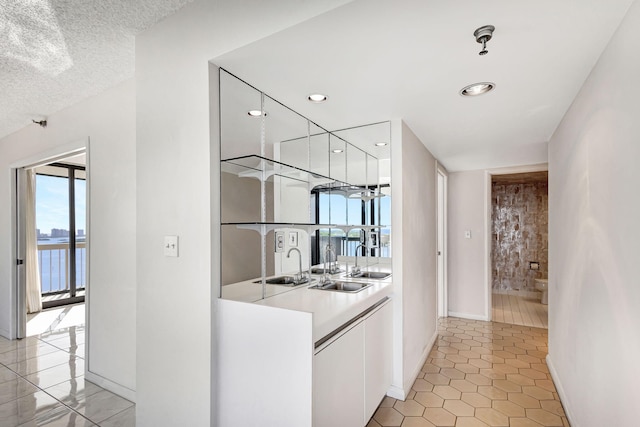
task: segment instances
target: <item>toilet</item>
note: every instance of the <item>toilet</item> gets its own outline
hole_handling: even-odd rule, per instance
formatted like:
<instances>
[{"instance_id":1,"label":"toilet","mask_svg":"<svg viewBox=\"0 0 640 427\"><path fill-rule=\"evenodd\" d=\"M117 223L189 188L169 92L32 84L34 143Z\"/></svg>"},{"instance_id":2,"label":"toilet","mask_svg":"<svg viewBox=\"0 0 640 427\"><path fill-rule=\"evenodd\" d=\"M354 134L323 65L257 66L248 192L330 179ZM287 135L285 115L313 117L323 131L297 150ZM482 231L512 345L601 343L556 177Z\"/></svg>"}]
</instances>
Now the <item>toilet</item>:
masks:
<instances>
[{"instance_id":1,"label":"toilet","mask_svg":"<svg viewBox=\"0 0 640 427\"><path fill-rule=\"evenodd\" d=\"M548 279L535 279L535 289L536 289L542 292L541 299L541 303L544 304L548 304Z\"/></svg>"}]
</instances>

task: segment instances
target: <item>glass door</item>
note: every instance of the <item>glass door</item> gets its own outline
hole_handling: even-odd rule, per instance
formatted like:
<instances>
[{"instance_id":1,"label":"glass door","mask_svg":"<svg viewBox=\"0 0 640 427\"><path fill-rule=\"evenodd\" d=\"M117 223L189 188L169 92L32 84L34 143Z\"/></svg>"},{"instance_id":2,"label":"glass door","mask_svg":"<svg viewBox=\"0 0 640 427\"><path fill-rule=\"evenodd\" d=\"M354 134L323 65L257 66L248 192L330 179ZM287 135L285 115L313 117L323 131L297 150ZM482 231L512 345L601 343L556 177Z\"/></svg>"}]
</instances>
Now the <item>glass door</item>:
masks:
<instances>
[{"instance_id":1,"label":"glass door","mask_svg":"<svg viewBox=\"0 0 640 427\"><path fill-rule=\"evenodd\" d=\"M75 303L84 301L86 281L86 172L84 166L61 163L54 163L36 169L36 231L38 239L38 257L40 272L43 308Z\"/></svg>"}]
</instances>

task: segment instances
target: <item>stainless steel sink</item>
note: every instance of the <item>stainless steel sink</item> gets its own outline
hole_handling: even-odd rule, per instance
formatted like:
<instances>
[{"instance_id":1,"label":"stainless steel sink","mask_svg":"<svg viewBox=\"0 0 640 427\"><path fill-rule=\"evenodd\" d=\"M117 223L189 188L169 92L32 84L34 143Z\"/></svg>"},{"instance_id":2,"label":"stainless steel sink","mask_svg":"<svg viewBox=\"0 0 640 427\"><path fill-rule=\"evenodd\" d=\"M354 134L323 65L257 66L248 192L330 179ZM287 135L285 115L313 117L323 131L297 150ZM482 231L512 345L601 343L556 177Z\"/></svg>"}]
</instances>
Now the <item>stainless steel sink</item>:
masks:
<instances>
[{"instance_id":1,"label":"stainless steel sink","mask_svg":"<svg viewBox=\"0 0 640 427\"><path fill-rule=\"evenodd\" d=\"M373 285L371 283L353 282L334 281L326 284L320 284L310 287L309 289L325 290L342 292L355 293Z\"/></svg>"},{"instance_id":2,"label":"stainless steel sink","mask_svg":"<svg viewBox=\"0 0 640 427\"><path fill-rule=\"evenodd\" d=\"M346 277L362 278L373 279L377 279L379 280L387 278L392 275L390 274L392 273L382 272L370 272L366 271L357 274L353 276L349 275Z\"/></svg>"},{"instance_id":3,"label":"stainless steel sink","mask_svg":"<svg viewBox=\"0 0 640 427\"><path fill-rule=\"evenodd\" d=\"M314 274L323 274L325 273L325 269L321 267L315 267L311 269L311 273ZM336 269L334 270L329 270L328 273L332 275L344 272L344 270L340 269Z\"/></svg>"},{"instance_id":4,"label":"stainless steel sink","mask_svg":"<svg viewBox=\"0 0 640 427\"><path fill-rule=\"evenodd\" d=\"M296 282L294 276L281 276L277 277L266 279L266 284L271 284L289 286L296 286L308 283L308 279L306 277L301 280L302 281ZM254 283L262 283L261 279L253 282Z\"/></svg>"}]
</instances>

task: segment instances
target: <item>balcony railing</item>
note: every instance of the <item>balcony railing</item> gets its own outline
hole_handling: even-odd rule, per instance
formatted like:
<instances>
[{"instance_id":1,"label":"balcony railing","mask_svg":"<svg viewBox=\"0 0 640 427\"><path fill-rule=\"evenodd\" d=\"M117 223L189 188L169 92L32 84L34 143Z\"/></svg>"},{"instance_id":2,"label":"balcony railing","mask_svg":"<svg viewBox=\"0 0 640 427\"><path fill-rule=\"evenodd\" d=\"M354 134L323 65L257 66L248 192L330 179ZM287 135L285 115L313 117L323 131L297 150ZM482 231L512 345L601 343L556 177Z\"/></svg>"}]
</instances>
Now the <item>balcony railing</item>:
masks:
<instances>
[{"instance_id":1,"label":"balcony railing","mask_svg":"<svg viewBox=\"0 0 640 427\"><path fill-rule=\"evenodd\" d=\"M51 244L38 244L38 255L42 294L52 293L66 291L70 291L69 268L70 252L69 243L55 243ZM86 257L86 242L76 242L76 289L80 289L85 287Z\"/></svg>"}]
</instances>

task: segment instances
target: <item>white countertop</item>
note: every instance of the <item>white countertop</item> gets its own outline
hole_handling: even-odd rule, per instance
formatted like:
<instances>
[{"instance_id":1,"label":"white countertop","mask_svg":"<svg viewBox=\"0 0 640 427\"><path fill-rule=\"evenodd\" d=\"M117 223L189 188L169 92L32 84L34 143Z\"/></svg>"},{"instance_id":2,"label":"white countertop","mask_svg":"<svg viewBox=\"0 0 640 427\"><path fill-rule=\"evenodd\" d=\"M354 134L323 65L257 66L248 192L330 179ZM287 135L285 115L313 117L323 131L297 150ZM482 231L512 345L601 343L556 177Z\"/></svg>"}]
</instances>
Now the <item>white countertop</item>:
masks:
<instances>
[{"instance_id":1,"label":"white countertop","mask_svg":"<svg viewBox=\"0 0 640 427\"><path fill-rule=\"evenodd\" d=\"M393 289L392 276L382 280L343 277L347 273L343 272L332 276L332 280L372 283L370 287L354 293L327 290L309 289L317 283L321 275L312 275L313 283L291 287L279 285L266 285L267 298L261 300L262 284L250 281L223 286L223 298L292 310L313 313L313 337L315 342L327 335L384 298L392 295ZM390 264L376 264L367 266L366 271L390 272Z\"/></svg>"}]
</instances>

